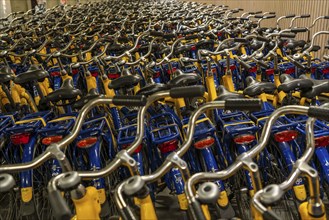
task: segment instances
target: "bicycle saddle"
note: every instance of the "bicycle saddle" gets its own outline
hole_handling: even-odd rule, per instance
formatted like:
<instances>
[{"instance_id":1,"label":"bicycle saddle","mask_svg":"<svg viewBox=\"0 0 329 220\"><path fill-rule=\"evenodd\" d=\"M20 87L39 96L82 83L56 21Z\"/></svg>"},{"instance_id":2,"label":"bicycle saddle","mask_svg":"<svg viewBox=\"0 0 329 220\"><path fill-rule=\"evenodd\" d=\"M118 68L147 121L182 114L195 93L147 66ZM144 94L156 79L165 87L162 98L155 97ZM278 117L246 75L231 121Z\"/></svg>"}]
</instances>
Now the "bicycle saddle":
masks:
<instances>
[{"instance_id":1,"label":"bicycle saddle","mask_svg":"<svg viewBox=\"0 0 329 220\"><path fill-rule=\"evenodd\" d=\"M98 94L97 89L93 88L95 89L92 89L87 93L88 94L77 101L72 105L72 108L76 109L80 109L87 103L91 100L99 97L103 97L105 95Z\"/></svg>"},{"instance_id":2,"label":"bicycle saddle","mask_svg":"<svg viewBox=\"0 0 329 220\"><path fill-rule=\"evenodd\" d=\"M287 46L285 47L292 50L297 48L298 47L303 48L306 44L307 43L303 40L301 40L289 39L286 44L285 46Z\"/></svg>"},{"instance_id":3,"label":"bicycle saddle","mask_svg":"<svg viewBox=\"0 0 329 220\"><path fill-rule=\"evenodd\" d=\"M301 96L304 97L311 99L315 97L316 96L320 95L322 93L328 93L329 91L329 80L325 79L326 80L321 80L311 79L309 78L305 75L301 75L300 78L303 79L307 79L311 81L312 81L313 85L309 90L306 90L301 92Z\"/></svg>"},{"instance_id":4,"label":"bicycle saddle","mask_svg":"<svg viewBox=\"0 0 329 220\"><path fill-rule=\"evenodd\" d=\"M195 47L199 49L202 48L204 46L208 46L208 45L210 46L214 46L214 40L210 39L206 39L202 40L199 40L201 41L197 42L195 46L197 46Z\"/></svg>"},{"instance_id":5,"label":"bicycle saddle","mask_svg":"<svg viewBox=\"0 0 329 220\"><path fill-rule=\"evenodd\" d=\"M12 72L10 68L10 67L5 66L1 68L0 69L0 83L5 83L15 78L15 76Z\"/></svg>"},{"instance_id":6,"label":"bicycle saddle","mask_svg":"<svg viewBox=\"0 0 329 220\"><path fill-rule=\"evenodd\" d=\"M144 87L137 92L136 95L142 95L149 96L157 92L167 90L168 88L168 86L164 84L156 83L151 83L153 84L149 84Z\"/></svg>"},{"instance_id":7,"label":"bicycle saddle","mask_svg":"<svg viewBox=\"0 0 329 220\"><path fill-rule=\"evenodd\" d=\"M170 87L181 86L192 84L194 84L201 80L201 76L196 73L185 73L178 69L179 70L174 71L173 76L173 78L168 82L168 86Z\"/></svg>"},{"instance_id":8,"label":"bicycle saddle","mask_svg":"<svg viewBox=\"0 0 329 220\"><path fill-rule=\"evenodd\" d=\"M114 89L116 90L121 88L130 87L137 85L141 80L142 79L141 76L137 75L138 74L132 75L131 73L128 69L124 69L122 72L120 77L116 79L115 79L109 83L108 88L110 89Z\"/></svg>"},{"instance_id":9,"label":"bicycle saddle","mask_svg":"<svg viewBox=\"0 0 329 220\"><path fill-rule=\"evenodd\" d=\"M287 93L292 91L299 90L308 90L312 88L313 84L313 82L309 79L308 78L302 79L296 79L291 76L287 74L283 74L281 75L280 76L280 82L283 83L279 86L278 87L278 91L283 91Z\"/></svg>"},{"instance_id":10,"label":"bicycle saddle","mask_svg":"<svg viewBox=\"0 0 329 220\"><path fill-rule=\"evenodd\" d=\"M29 69L25 72L18 75L14 80L15 83L18 84L24 84L29 82L36 81L36 80L41 81L49 76L48 72L39 68L39 67L35 65L31 65Z\"/></svg>"},{"instance_id":11,"label":"bicycle saddle","mask_svg":"<svg viewBox=\"0 0 329 220\"><path fill-rule=\"evenodd\" d=\"M174 51L174 55L175 54L177 55L185 52L189 52L191 50L192 46L193 45L185 45L177 47Z\"/></svg>"},{"instance_id":12,"label":"bicycle saddle","mask_svg":"<svg viewBox=\"0 0 329 220\"><path fill-rule=\"evenodd\" d=\"M54 91L47 95L46 100L54 103L58 102L62 100L70 100L75 99L80 95L82 95L81 91L78 89L74 88L72 79L66 79L63 83L61 87L57 90Z\"/></svg>"},{"instance_id":13,"label":"bicycle saddle","mask_svg":"<svg viewBox=\"0 0 329 220\"><path fill-rule=\"evenodd\" d=\"M272 93L276 90L276 86L273 83L269 82L260 82L255 79L251 76L248 76L246 79L247 87L244 89L243 94L246 95L253 97L253 96L257 96L263 93Z\"/></svg>"},{"instance_id":14,"label":"bicycle saddle","mask_svg":"<svg viewBox=\"0 0 329 220\"><path fill-rule=\"evenodd\" d=\"M243 98L245 97L241 94L233 92L228 91L223 85L220 85L217 90L219 95L218 96L215 100L216 101L224 101L228 99L234 99Z\"/></svg>"}]
</instances>

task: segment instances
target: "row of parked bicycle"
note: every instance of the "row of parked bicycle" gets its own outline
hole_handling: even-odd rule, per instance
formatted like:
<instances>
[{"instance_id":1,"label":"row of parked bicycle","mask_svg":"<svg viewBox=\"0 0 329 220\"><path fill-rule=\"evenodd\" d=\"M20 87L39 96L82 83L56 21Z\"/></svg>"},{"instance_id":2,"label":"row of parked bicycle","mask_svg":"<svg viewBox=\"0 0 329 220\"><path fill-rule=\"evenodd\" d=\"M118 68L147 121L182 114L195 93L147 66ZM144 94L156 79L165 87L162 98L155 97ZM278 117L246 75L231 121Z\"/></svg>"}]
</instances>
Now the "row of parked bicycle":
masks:
<instances>
[{"instance_id":1,"label":"row of parked bicycle","mask_svg":"<svg viewBox=\"0 0 329 220\"><path fill-rule=\"evenodd\" d=\"M135 2L109 1L51 8L40 14L14 12L0 22L0 219L113 219L157 219L157 195L166 188L177 197L180 211L186 213L189 219L304 219L325 219L329 193L329 130L327 101L329 97L329 55L315 57L314 52L329 49L329 45L322 48L316 45L318 35L329 34L326 30L311 35L312 28L319 22L327 22L328 16L318 16L309 27L294 27L295 20L307 18L311 15L290 15L277 17L274 12L245 12L241 9L231 9L223 5L219 6L177 1L153 2ZM276 19L276 28L268 28L261 25L265 19ZM285 29L279 26L282 19L290 19L290 27ZM297 34L308 32L308 39L295 40Z\"/></svg>"}]
</instances>

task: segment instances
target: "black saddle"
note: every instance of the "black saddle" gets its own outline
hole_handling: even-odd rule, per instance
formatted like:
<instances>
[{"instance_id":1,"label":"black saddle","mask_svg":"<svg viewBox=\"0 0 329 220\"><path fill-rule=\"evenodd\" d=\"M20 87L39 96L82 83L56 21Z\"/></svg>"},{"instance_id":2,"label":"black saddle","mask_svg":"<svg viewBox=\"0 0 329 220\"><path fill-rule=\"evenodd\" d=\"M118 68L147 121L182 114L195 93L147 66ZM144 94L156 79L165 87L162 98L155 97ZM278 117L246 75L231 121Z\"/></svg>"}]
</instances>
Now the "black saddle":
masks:
<instances>
[{"instance_id":1,"label":"black saddle","mask_svg":"<svg viewBox=\"0 0 329 220\"><path fill-rule=\"evenodd\" d=\"M142 95L149 96L160 91L163 91L168 89L168 86L164 84L156 83L152 84L149 84L144 87L137 92L136 95Z\"/></svg>"},{"instance_id":2,"label":"black saddle","mask_svg":"<svg viewBox=\"0 0 329 220\"><path fill-rule=\"evenodd\" d=\"M15 83L18 84L23 84L35 81L42 81L49 76L48 72L39 68L39 67L35 65L31 65L29 69L25 72L18 75L14 80Z\"/></svg>"},{"instance_id":3,"label":"black saddle","mask_svg":"<svg viewBox=\"0 0 329 220\"><path fill-rule=\"evenodd\" d=\"M75 100L77 97L82 95L81 91L78 89L74 88L73 82L72 79L66 79L63 83L61 87L57 90L56 90L51 93L47 95L46 100L52 102L52 103L56 103L60 101L73 100Z\"/></svg>"},{"instance_id":4,"label":"black saddle","mask_svg":"<svg viewBox=\"0 0 329 220\"><path fill-rule=\"evenodd\" d=\"M291 76L287 74L284 74L280 75L280 81L282 84L278 87L278 91L283 91L287 93L292 92L290 91L304 90L306 91L312 88L313 84L313 82L308 78L302 78L296 79Z\"/></svg>"},{"instance_id":5,"label":"black saddle","mask_svg":"<svg viewBox=\"0 0 329 220\"><path fill-rule=\"evenodd\" d=\"M108 86L109 89L114 89L116 90L122 88L127 88L132 87L136 85L142 80L141 76L134 74L136 75L132 75L130 71L126 69L125 68L122 72L121 76L118 78L113 80Z\"/></svg>"},{"instance_id":6,"label":"black saddle","mask_svg":"<svg viewBox=\"0 0 329 220\"><path fill-rule=\"evenodd\" d=\"M228 91L224 86L220 85L217 90L219 95L218 96L215 100L216 101L224 101L228 99L237 99L244 98L244 95L237 93Z\"/></svg>"},{"instance_id":7,"label":"black saddle","mask_svg":"<svg viewBox=\"0 0 329 220\"><path fill-rule=\"evenodd\" d=\"M0 71L0 83L5 83L15 78L15 76L12 72L10 68L10 67L5 66L1 68Z\"/></svg>"},{"instance_id":8,"label":"black saddle","mask_svg":"<svg viewBox=\"0 0 329 220\"><path fill-rule=\"evenodd\" d=\"M83 97L74 103L72 106L74 109L80 109L87 103L91 100L97 98L105 96L103 95L98 94L97 90L95 89L91 89L86 96Z\"/></svg>"},{"instance_id":9,"label":"black saddle","mask_svg":"<svg viewBox=\"0 0 329 220\"><path fill-rule=\"evenodd\" d=\"M201 76L196 73L185 73L180 70L176 70L173 74L173 79L172 79L168 82L168 86L170 87L183 86L194 84L200 81L201 80Z\"/></svg>"},{"instance_id":10,"label":"black saddle","mask_svg":"<svg viewBox=\"0 0 329 220\"><path fill-rule=\"evenodd\" d=\"M299 47L300 48L304 48L304 47L306 44L307 43L303 40L301 40L289 39L286 44L285 46L287 46L285 47L291 50L294 50Z\"/></svg>"},{"instance_id":11,"label":"black saddle","mask_svg":"<svg viewBox=\"0 0 329 220\"><path fill-rule=\"evenodd\" d=\"M252 97L257 96L263 93L272 93L276 90L276 86L273 83L269 82L260 82L255 79L251 76L248 76L246 79L247 86L244 90L242 94L247 95Z\"/></svg>"},{"instance_id":12,"label":"black saddle","mask_svg":"<svg viewBox=\"0 0 329 220\"><path fill-rule=\"evenodd\" d=\"M304 97L311 99L316 97L317 96L321 95L321 93L328 93L329 91L329 80L326 79L324 80L309 79L306 75L301 75L300 78L303 79L308 79L312 81L313 85L309 90L306 90L301 92L301 96Z\"/></svg>"}]
</instances>

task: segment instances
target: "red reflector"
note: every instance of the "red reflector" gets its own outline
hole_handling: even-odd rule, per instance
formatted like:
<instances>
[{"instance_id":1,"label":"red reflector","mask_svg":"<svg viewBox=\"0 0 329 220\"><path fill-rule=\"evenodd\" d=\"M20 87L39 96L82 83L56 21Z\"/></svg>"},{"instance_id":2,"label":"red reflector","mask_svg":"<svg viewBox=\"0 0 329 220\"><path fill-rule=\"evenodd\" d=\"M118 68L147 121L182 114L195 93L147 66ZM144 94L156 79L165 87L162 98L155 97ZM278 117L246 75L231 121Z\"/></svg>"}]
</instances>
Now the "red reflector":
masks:
<instances>
[{"instance_id":1,"label":"red reflector","mask_svg":"<svg viewBox=\"0 0 329 220\"><path fill-rule=\"evenodd\" d=\"M60 136L52 136L46 137L42 139L42 144L46 145L50 145L50 144L59 142L63 138L61 134Z\"/></svg>"},{"instance_id":2,"label":"red reflector","mask_svg":"<svg viewBox=\"0 0 329 220\"><path fill-rule=\"evenodd\" d=\"M315 147L325 147L329 145L329 136L323 136L315 138Z\"/></svg>"},{"instance_id":3,"label":"red reflector","mask_svg":"<svg viewBox=\"0 0 329 220\"><path fill-rule=\"evenodd\" d=\"M328 74L329 72L329 68L326 68L322 70L323 75L324 74Z\"/></svg>"},{"instance_id":4,"label":"red reflector","mask_svg":"<svg viewBox=\"0 0 329 220\"><path fill-rule=\"evenodd\" d=\"M274 137L275 141L280 142L286 142L296 139L297 135L298 135L297 131L293 130L287 130L285 131L279 132L275 134L274 133Z\"/></svg>"},{"instance_id":5,"label":"red reflector","mask_svg":"<svg viewBox=\"0 0 329 220\"><path fill-rule=\"evenodd\" d=\"M15 134L10 136L11 142L15 145L26 144L28 143L30 138L30 134L28 133L21 133L19 134Z\"/></svg>"},{"instance_id":6,"label":"red reflector","mask_svg":"<svg viewBox=\"0 0 329 220\"><path fill-rule=\"evenodd\" d=\"M215 139L213 137L209 137L209 135L207 138L200 140L194 143L194 147L197 149L203 149L207 148L211 146L215 143Z\"/></svg>"},{"instance_id":7,"label":"red reflector","mask_svg":"<svg viewBox=\"0 0 329 220\"><path fill-rule=\"evenodd\" d=\"M91 74L93 77L97 77L98 76L98 72L96 71L92 71Z\"/></svg>"},{"instance_id":8,"label":"red reflector","mask_svg":"<svg viewBox=\"0 0 329 220\"><path fill-rule=\"evenodd\" d=\"M192 46L191 49L193 51L197 50L196 49L196 46Z\"/></svg>"},{"instance_id":9,"label":"red reflector","mask_svg":"<svg viewBox=\"0 0 329 220\"><path fill-rule=\"evenodd\" d=\"M267 75L273 75L274 73L274 69L267 69L266 72Z\"/></svg>"},{"instance_id":10,"label":"red reflector","mask_svg":"<svg viewBox=\"0 0 329 220\"><path fill-rule=\"evenodd\" d=\"M174 67L172 69L172 73L169 68L168 70L167 71L167 72L169 75L176 71L176 69L178 68Z\"/></svg>"},{"instance_id":11,"label":"red reflector","mask_svg":"<svg viewBox=\"0 0 329 220\"><path fill-rule=\"evenodd\" d=\"M159 145L159 150L160 148L161 153L166 153L174 151L177 149L178 141L176 140L170 140L172 141L168 141L163 143Z\"/></svg>"},{"instance_id":12,"label":"red reflector","mask_svg":"<svg viewBox=\"0 0 329 220\"><path fill-rule=\"evenodd\" d=\"M72 74L74 75L78 73L80 71L77 69L72 69Z\"/></svg>"},{"instance_id":13,"label":"red reflector","mask_svg":"<svg viewBox=\"0 0 329 220\"><path fill-rule=\"evenodd\" d=\"M97 137L89 137L87 138L86 138L82 140L81 140L77 143L77 147L82 148L88 148L95 144L97 141Z\"/></svg>"},{"instance_id":14,"label":"red reflector","mask_svg":"<svg viewBox=\"0 0 329 220\"><path fill-rule=\"evenodd\" d=\"M252 67L248 70L250 74L251 73L256 73L257 71L257 66L253 66L255 67Z\"/></svg>"},{"instance_id":15,"label":"red reflector","mask_svg":"<svg viewBox=\"0 0 329 220\"><path fill-rule=\"evenodd\" d=\"M288 68L287 70L286 68L285 74L291 74L295 73L295 69L293 68Z\"/></svg>"},{"instance_id":16,"label":"red reflector","mask_svg":"<svg viewBox=\"0 0 329 220\"><path fill-rule=\"evenodd\" d=\"M108 78L112 79L116 79L120 77L120 74L118 73L112 74L114 73L109 73L108 76Z\"/></svg>"},{"instance_id":17,"label":"red reflector","mask_svg":"<svg viewBox=\"0 0 329 220\"><path fill-rule=\"evenodd\" d=\"M160 71L157 71L153 76L153 78L157 78L160 77Z\"/></svg>"},{"instance_id":18,"label":"red reflector","mask_svg":"<svg viewBox=\"0 0 329 220\"><path fill-rule=\"evenodd\" d=\"M255 140L255 136L251 134L246 134L242 135L239 135L234 138L234 142L237 144L248 144L254 141Z\"/></svg>"},{"instance_id":19,"label":"red reflector","mask_svg":"<svg viewBox=\"0 0 329 220\"><path fill-rule=\"evenodd\" d=\"M140 152L142 148L142 144L138 146L134 152L135 153L139 153ZM130 146L132 145L130 144L125 144L121 146L123 147L121 148L125 149Z\"/></svg>"},{"instance_id":20,"label":"red reflector","mask_svg":"<svg viewBox=\"0 0 329 220\"><path fill-rule=\"evenodd\" d=\"M60 76L60 72L53 72L49 75L54 76Z\"/></svg>"}]
</instances>

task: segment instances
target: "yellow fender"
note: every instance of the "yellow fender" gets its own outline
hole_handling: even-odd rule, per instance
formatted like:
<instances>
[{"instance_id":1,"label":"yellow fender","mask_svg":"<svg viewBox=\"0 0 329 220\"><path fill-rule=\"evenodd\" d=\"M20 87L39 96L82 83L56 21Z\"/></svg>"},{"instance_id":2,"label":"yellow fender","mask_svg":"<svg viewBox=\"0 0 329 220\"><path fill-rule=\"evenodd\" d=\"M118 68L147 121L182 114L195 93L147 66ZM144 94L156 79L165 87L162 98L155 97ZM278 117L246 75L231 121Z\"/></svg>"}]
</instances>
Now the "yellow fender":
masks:
<instances>
[{"instance_id":1,"label":"yellow fender","mask_svg":"<svg viewBox=\"0 0 329 220\"><path fill-rule=\"evenodd\" d=\"M83 219L84 220L89 220L91 219L96 220L100 219L99 215L101 210L101 207L97 190L95 187L87 187L86 189L86 193L83 198L79 199L72 199L75 206L76 214L76 219L79 220Z\"/></svg>"},{"instance_id":2,"label":"yellow fender","mask_svg":"<svg viewBox=\"0 0 329 220\"><path fill-rule=\"evenodd\" d=\"M324 215L319 217L315 217L310 215L308 212L308 202L306 202L302 203L299 207L299 211L301 219L302 220L326 220L327 218L326 219L326 214L324 204L321 204L322 210L324 211Z\"/></svg>"},{"instance_id":3,"label":"yellow fender","mask_svg":"<svg viewBox=\"0 0 329 220\"><path fill-rule=\"evenodd\" d=\"M149 194L146 198L140 199L140 210L141 220L157 220L157 218L154 206L150 196Z\"/></svg>"}]
</instances>

